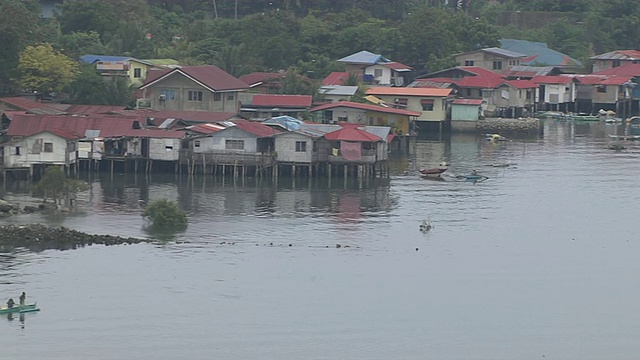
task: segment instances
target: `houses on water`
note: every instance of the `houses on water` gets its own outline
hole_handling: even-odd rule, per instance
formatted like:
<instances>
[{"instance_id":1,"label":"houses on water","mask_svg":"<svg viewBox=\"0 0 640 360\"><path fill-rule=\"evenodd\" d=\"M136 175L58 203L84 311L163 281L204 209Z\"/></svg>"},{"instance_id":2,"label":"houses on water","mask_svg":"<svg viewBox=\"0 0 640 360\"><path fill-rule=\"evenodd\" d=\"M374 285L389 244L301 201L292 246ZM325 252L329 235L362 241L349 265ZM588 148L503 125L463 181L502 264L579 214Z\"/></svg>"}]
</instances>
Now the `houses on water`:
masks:
<instances>
[{"instance_id":1,"label":"houses on water","mask_svg":"<svg viewBox=\"0 0 640 360\"><path fill-rule=\"evenodd\" d=\"M388 152L406 149L410 139L420 134L439 133L449 130L474 131L479 120L487 118L527 118L539 111L578 112L593 114L601 109L612 111L623 117L639 112L640 90L636 86L640 73L640 51L621 50L595 56L593 73L575 73L582 65L576 60L550 49L545 44L504 38L500 48L487 48L454 55L457 66L425 74L414 74L412 67L364 50L336 60L346 70L331 73L314 88L315 94L282 94L286 81L309 81L301 75L291 76L283 72L256 72L237 78L215 65L182 66L173 60L91 55L83 56L80 61L93 65L106 80L115 77L126 79L137 91L136 107L73 105L39 102L28 96L0 99L0 156L3 174L39 175L47 165L61 165L70 170L94 170L147 172L159 169L178 172L264 177L291 176L355 176L361 178L388 174Z\"/></svg>"}]
</instances>

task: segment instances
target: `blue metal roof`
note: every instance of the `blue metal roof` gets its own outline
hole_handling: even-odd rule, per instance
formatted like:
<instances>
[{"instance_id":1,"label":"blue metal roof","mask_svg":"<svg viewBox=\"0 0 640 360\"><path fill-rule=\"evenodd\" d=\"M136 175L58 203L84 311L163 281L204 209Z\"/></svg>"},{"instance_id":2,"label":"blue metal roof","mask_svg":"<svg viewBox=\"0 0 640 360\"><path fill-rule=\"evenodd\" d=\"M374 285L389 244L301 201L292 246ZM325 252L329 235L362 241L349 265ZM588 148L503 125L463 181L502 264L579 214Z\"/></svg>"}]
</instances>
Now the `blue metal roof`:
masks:
<instances>
[{"instance_id":1,"label":"blue metal roof","mask_svg":"<svg viewBox=\"0 0 640 360\"><path fill-rule=\"evenodd\" d=\"M342 58L336 61L341 62L355 64L367 64L371 65L379 63L385 63L391 61L378 54L374 54L368 51L363 51L359 52Z\"/></svg>"},{"instance_id":2,"label":"blue metal roof","mask_svg":"<svg viewBox=\"0 0 640 360\"><path fill-rule=\"evenodd\" d=\"M534 66L542 64L549 66L582 66L581 62L572 58L567 55L549 48L546 43L514 39L501 39L500 41L502 49L518 52L524 54L528 57L534 57L530 60L526 61L521 61L521 65L527 65Z\"/></svg>"},{"instance_id":3,"label":"blue metal roof","mask_svg":"<svg viewBox=\"0 0 640 360\"><path fill-rule=\"evenodd\" d=\"M88 64L92 64L98 61L119 62L126 61L132 58L130 57L117 56L97 55L84 55L80 57L80 60Z\"/></svg>"}]
</instances>

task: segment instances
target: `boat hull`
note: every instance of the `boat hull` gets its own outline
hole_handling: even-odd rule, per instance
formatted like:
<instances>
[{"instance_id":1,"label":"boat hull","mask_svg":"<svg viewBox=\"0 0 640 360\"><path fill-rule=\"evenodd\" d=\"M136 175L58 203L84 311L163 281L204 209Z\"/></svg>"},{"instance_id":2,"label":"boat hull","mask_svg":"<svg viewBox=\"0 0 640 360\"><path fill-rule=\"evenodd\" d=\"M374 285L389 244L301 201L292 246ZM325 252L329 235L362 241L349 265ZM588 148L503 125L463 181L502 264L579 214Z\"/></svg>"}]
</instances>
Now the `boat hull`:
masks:
<instances>
[{"instance_id":1,"label":"boat hull","mask_svg":"<svg viewBox=\"0 0 640 360\"><path fill-rule=\"evenodd\" d=\"M39 311L35 303L32 304L27 304L22 306L18 305L16 305L12 308L8 308L7 306L0 307L0 314L16 313L20 313L29 312Z\"/></svg>"},{"instance_id":2,"label":"boat hull","mask_svg":"<svg viewBox=\"0 0 640 360\"><path fill-rule=\"evenodd\" d=\"M436 178L440 177L442 173L443 173L448 169L446 168L432 168L430 169L426 169L420 170L421 175L424 177Z\"/></svg>"}]
</instances>

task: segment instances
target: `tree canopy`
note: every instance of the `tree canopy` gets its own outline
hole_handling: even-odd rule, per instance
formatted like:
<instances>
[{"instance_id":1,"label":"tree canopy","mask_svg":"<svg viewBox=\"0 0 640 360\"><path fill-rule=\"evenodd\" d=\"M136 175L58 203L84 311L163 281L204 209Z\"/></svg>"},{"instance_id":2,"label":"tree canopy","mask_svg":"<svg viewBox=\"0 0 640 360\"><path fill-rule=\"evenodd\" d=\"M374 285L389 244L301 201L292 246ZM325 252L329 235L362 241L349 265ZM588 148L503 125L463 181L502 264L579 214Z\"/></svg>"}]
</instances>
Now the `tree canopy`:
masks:
<instances>
[{"instance_id":1,"label":"tree canopy","mask_svg":"<svg viewBox=\"0 0 640 360\"><path fill-rule=\"evenodd\" d=\"M23 89L45 93L56 92L61 90L75 79L78 67L77 63L66 56L54 50L51 44L40 44L33 46L28 46L20 53L18 66L19 82Z\"/></svg>"},{"instance_id":2,"label":"tree canopy","mask_svg":"<svg viewBox=\"0 0 640 360\"><path fill-rule=\"evenodd\" d=\"M34 48L44 43L73 60L84 54L98 54L144 58L173 58L186 65L215 64L237 77L253 71L287 71L294 68L302 75L316 80L341 67L335 60L358 51L367 50L413 67L418 72L433 71L452 65L451 54L497 45L500 38L504 37L546 42L552 48L585 62L592 55L618 49L634 49L640 47L640 2L625 0L500 0L394 0L394 6L389 6L389 0L179 0L66 0L57 10L57 15L51 19L41 18L39 0L2 0L0 6L0 93L23 91L25 86L59 88L60 80L54 86L32 81L24 83L18 75L19 55L28 47ZM561 20L538 23L526 28L512 22L507 14L518 11L533 15L548 13Z\"/></svg>"}]
</instances>

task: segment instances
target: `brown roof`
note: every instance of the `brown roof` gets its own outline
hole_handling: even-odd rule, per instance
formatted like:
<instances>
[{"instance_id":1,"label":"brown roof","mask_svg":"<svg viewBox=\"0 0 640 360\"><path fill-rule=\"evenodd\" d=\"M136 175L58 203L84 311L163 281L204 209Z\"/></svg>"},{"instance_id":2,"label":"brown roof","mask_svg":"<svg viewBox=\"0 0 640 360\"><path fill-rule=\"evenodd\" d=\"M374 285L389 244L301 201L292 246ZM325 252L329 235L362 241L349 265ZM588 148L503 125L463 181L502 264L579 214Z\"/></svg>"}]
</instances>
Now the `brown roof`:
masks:
<instances>
[{"instance_id":1,"label":"brown roof","mask_svg":"<svg viewBox=\"0 0 640 360\"><path fill-rule=\"evenodd\" d=\"M312 112L329 109L338 107L342 107L359 109L367 111L372 111L385 113L389 113L401 115L412 116L419 116L422 114L419 112L411 111L407 110L368 104L345 101L340 101L340 102L324 104L313 108L308 111Z\"/></svg>"},{"instance_id":2,"label":"brown roof","mask_svg":"<svg viewBox=\"0 0 640 360\"><path fill-rule=\"evenodd\" d=\"M417 88L395 87L374 87L368 89L367 92L368 95L392 95L415 96L447 97L452 91L452 89L444 88Z\"/></svg>"},{"instance_id":3,"label":"brown roof","mask_svg":"<svg viewBox=\"0 0 640 360\"><path fill-rule=\"evenodd\" d=\"M242 90L250 88L244 81L234 77L223 70L214 65L205 65L203 66L191 66L179 68L158 70L150 70L145 83L140 89L145 88L176 74L184 76L213 92L219 91Z\"/></svg>"}]
</instances>

